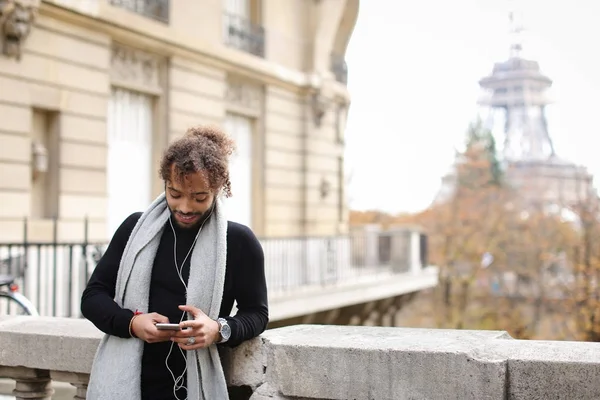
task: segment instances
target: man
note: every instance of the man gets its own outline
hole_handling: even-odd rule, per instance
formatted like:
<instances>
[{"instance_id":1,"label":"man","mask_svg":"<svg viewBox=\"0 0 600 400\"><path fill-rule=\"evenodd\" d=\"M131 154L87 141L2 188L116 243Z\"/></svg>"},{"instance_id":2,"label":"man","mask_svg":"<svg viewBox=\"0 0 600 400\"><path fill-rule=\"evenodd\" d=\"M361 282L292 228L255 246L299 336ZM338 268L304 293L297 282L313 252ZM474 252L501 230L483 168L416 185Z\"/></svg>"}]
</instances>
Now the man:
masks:
<instances>
[{"instance_id":1,"label":"man","mask_svg":"<svg viewBox=\"0 0 600 400\"><path fill-rule=\"evenodd\" d=\"M220 195L231 196L228 160L234 149L233 142L226 134L216 128L198 127L189 130L185 136L171 144L164 154L160 167L160 174L165 184L165 190L144 213L134 213L126 219L116 231L105 253L94 271L82 296L81 309L84 316L105 333L95 357L88 387L88 399L162 400L167 399L213 400L228 399L227 389L216 346L235 346L262 333L268 324L268 308L263 249L249 227L225 220ZM178 323L182 330L159 330L157 323ZM238 310L235 316L229 317L235 300Z\"/></svg>"}]
</instances>

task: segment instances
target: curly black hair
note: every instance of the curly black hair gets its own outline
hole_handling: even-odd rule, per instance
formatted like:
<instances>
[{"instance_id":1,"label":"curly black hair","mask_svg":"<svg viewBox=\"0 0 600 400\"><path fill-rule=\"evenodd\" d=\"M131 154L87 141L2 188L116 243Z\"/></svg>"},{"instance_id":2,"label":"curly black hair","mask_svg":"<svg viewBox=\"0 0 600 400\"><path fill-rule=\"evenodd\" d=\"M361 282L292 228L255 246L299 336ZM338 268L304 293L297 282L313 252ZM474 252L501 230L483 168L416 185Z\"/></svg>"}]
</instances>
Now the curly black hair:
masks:
<instances>
[{"instance_id":1,"label":"curly black hair","mask_svg":"<svg viewBox=\"0 0 600 400\"><path fill-rule=\"evenodd\" d=\"M214 126L197 126L188 129L184 136L173 142L165 151L161 161L159 175L165 182L176 178L180 183L186 175L201 171L206 171L209 180L208 185L211 189L217 191L222 188L225 197L231 197L231 184L229 174L229 158L235 149L234 141L222 130ZM174 165L176 176L171 178L171 170Z\"/></svg>"}]
</instances>

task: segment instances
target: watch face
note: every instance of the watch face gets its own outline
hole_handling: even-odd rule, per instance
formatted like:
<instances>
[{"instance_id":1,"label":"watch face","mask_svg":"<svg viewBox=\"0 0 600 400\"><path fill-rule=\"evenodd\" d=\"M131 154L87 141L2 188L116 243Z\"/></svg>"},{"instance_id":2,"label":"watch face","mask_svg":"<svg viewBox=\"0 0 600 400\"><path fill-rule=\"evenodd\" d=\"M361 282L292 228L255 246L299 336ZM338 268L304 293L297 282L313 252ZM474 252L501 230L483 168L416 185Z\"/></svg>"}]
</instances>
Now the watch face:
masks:
<instances>
[{"instance_id":1,"label":"watch face","mask_svg":"<svg viewBox=\"0 0 600 400\"><path fill-rule=\"evenodd\" d=\"M223 339L224 340L228 340L230 337L231 333L231 329L226 320L224 319L219 319L219 321L221 325L220 333Z\"/></svg>"},{"instance_id":2,"label":"watch face","mask_svg":"<svg viewBox=\"0 0 600 400\"><path fill-rule=\"evenodd\" d=\"M221 334L223 338L223 339L228 340L231 334L231 330L230 326L226 323L225 322L222 326L222 330Z\"/></svg>"}]
</instances>

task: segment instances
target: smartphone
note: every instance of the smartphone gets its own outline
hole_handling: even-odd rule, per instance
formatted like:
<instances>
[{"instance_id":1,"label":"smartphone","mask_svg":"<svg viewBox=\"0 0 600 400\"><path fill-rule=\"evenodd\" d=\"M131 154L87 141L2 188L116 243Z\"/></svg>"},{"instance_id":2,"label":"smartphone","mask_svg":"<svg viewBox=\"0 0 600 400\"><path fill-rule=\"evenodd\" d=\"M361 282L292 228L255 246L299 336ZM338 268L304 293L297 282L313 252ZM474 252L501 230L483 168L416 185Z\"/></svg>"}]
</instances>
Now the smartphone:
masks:
<instances>
[{"instance_id":1,"label":"smartphone","mask_svg":"<svg viewBox=\"0 0 600 400\"><path fill-rule=\"evenodd\" d=\"M157 322L156 327L158 330L172 330L177 331L181 330L181 328L179 324L169 323L158 323Z\"/></svg>"}]
</instances>

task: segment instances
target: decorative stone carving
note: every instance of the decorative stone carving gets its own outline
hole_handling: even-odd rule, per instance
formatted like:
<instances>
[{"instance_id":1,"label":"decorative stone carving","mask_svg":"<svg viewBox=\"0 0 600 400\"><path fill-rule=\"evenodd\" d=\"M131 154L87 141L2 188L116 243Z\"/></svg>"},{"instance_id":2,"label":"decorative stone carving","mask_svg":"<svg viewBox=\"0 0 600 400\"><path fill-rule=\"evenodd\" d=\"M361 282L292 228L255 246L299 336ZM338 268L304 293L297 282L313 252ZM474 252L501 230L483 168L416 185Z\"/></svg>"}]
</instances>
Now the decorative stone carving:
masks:
<instances>
[{"instance_id":1,"label":"decorative stone carving","mask_svg":"<svg viewBox=\"0 0 600 400\"><path fill-rule=\"evenodd\" d=\"M49 159L48 150L44 144L38 141L32 141L31 154L32 177L35 181L41 174L47 173L49 166Z\"/></svg>"},{"instance_id":2,"label":"decorative stone carving","mask_svg":"<svg viewBox=\"0 0 600 400\"><path fill-rule=\"evenodd\" d=\"M117 44L113 44L111 58L111 80L118 82L122 82L152 88L160 88L160 74L161 58L155 55L136 49Z\"/></svg>"},{"instance_id":3,"label":"decorative stone carving","mask_svg":"<svg viewBox=\"0 0 600 400\"><path fill-rule=\"evenodd\" d=\"M230 77L227 82L226 99L227 103L231 105L248 109L260 112L261 108L262 94L261 86L238 78L234 78Z\"/></svg>"},{"instance_id":4,"label":"decorative stone carving","mask_svg":"<svg viewBox=\"0 0 600 400\"><path fill-rule=\"evenodd\" d=\"M10 58L14 58L20 61L22 50L22 45L24 41L29 34L41 0L0 0L0 51Z\"/></svg>"},{"instance_id":5,"label":"decorative stone carving","mask_svg":"<svg viewBox=\"0 0 600 400\"><path fill-rule=\"evenodd\" d=\"M317 92L312 95L311 102L313 112L314 122L317 127L321 127L322 120L329 106L328 102L325 98L320 92Z\"/></svg>"}]
</instances>

